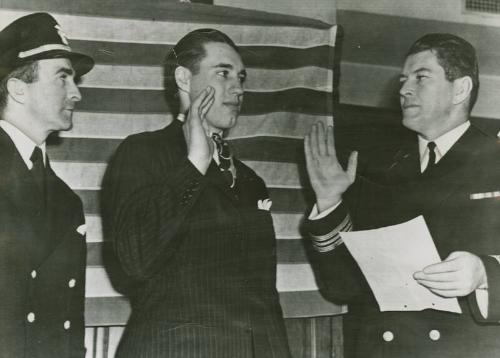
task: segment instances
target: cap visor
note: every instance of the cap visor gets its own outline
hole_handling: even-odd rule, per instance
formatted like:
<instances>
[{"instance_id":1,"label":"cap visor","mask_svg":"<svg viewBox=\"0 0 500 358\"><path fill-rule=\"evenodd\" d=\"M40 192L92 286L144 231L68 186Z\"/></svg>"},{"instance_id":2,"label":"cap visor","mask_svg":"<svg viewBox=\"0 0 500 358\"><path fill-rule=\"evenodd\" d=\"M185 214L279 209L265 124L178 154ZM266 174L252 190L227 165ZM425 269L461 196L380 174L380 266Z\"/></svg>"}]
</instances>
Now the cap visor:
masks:
<instances>
[{"instance_id":1,"label":"cap visor","mask_svg":"<svg viewBox=\"0 0 500 358\"><path fill-rule=\"evenodd\" d=\"M23 60L35 61L44 59L61 58L66 58L70 60L77 76L80 77L84 75L90 71L94 66L94 60L89 56L83 54L61 50L53 50L49 51L25 58Z\"/></svg>"}]
</instances>

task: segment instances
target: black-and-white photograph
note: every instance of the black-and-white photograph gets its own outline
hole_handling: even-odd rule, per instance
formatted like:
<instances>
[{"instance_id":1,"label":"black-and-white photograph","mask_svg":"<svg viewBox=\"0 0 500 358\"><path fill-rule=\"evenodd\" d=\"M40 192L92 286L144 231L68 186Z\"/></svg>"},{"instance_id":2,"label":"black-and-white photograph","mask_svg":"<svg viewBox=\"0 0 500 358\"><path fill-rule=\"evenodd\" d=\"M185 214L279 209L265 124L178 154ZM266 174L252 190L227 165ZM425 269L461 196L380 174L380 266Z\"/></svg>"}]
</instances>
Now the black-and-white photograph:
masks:
<instances>
[{"instance_id":1,"label":"black-and-white photograph","mask_svg":"<svg viewBox=\"0 0 500 358\"><path fill-rule=\"evenodd\" d=\"M500 358L500 0L0 0L0 358Z\"/></svg>"}]
</instances>

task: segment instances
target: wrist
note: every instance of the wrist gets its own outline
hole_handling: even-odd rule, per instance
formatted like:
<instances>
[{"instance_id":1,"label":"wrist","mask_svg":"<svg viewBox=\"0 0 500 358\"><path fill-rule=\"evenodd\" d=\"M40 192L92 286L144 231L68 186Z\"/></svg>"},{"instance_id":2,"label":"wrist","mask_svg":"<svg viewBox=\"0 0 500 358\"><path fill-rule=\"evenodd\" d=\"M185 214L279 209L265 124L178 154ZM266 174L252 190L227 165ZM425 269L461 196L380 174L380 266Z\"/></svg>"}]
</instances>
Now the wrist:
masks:
<instances>
[{"instance_id":1,"label":"wrist","mask_svg":"<svg viewBox=\"0 0 500 358\"><path fill-rule=\"evenodd\" d=\"M336 196L324 197L318 197L316 203L318 208L318 212L322 212L338 204L342 199L343 198L339 195L334 195Z\"/></svg>"}]
</instances>

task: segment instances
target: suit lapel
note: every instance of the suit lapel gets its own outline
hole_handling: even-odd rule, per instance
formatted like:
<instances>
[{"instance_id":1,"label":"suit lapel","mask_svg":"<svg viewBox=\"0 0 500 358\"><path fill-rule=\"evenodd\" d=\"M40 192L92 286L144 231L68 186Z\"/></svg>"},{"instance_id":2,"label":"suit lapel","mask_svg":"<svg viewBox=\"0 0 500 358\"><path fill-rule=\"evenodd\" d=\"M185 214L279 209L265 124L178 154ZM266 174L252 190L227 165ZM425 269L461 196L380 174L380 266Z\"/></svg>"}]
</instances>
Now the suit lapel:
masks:
<instances>
[{"instance_id":1,"label":"suit lapel","mask_svg":"<svg viewBox=\"0 0 500 358\"><path fill-rule=\"evenodd\" d=\"M26 236L18 236L18 240L25 240L25 246L29 252L28 256L34 266L39 264L41 257L46 256L47 246L47 239L48 229L42 204L41 195L37 187L33 177L9 136L4 131L0 129L0 162L2 166L2 175L0 175L0 193L6 197L10 202L12 208L11 215L18 215L24 219L20 221L32 228L28 231L34 234Z\"/></svg>"},{"instance_id":2,"label":"suit lapel","mask_svg":"<svg viewBox=\"0 0 500 358\"><path fill-rule=\"evenodd\" d=\"M33 177L9 136L0 127L0 162L2 166L2 175L0 175L0 192L9 198L20 213L27 215L34 215L40 209L39 205L40 201L40 193L36 188L36 184Z\"/></svg>"},{"instance_id":3,"label":"suit lapel","mask_svg":"<svg viewBox=\"0 0 500 358\"><path fill-rule=\"evenodd\" d=\"M385 176L385 180L390 184L403 183L416 180L420 175L420 161L417 142L413 141L412 143L402 147L393 157L392 163L387 168Z\"/></svg>"},{"instance_id":4,"label":"suit lapel","mask_svg":"<svg viewBox=\"0 0 500 358\"><path fill-rule=\"evenodd\" d=\"M47 189L47 203L46 208L45 223L47 230L46 242L43 250L39 252L38 262L43 263L65 239L71 230L76 230L78 224L75 220L75 211L73 193L55 173L50 166L50 163L47 159L46 179Z\"/></svg>"},{"instance_id":5,"label":"suit lapel","mask_svg":"<svg viewBox=\"0 0 500 358\"><path fill-rule=\"evenodd\" d=\"M238 198L235 193L234 189L230 188L223 174L214 160L212 160L206 174L207 179L219 193L223 195L229 199L236 204Z\"/></svg>"}]
</instances>

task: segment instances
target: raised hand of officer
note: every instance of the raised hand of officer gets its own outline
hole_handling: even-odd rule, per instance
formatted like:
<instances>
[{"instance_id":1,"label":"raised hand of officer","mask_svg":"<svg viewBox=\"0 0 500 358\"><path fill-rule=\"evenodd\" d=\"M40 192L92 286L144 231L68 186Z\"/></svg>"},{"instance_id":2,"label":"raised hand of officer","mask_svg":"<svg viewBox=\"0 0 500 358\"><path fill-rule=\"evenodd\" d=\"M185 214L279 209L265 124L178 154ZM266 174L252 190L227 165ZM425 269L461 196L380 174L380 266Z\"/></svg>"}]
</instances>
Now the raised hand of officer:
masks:
<instances>
[{"instance_id":1,"label":"raised hand of officer","mask_svg":"<svg viewBox=\"0 0 500 358\"><path fill-rule=\"evenodd\" d=\"M484 266L480 258L472 253L466 252L458 251L452 253L442 262L427 266L421 271L414 273L414 279L420 284L439 296L450 298L453 297L461 297L469 294L479 288L487 288L487 278Z\"/></svg>"},{"instance_id":2,"label":"raised hand of officer","mask_svg":"<svg viewBox=\"0 0 500 358\"><path fill-rule=\"evenodd\" d=\"M214 97L215 91L212 87L208 86L194 99L190 106L186 121L183 126L184 133L187 145L188 153L188 158L201 174L205 174L211 162L214 149L214 145L212 141L207 135L207 131L206 116L214 101Z\"/></svg>"},{"instance_id":3,"label":"raised hand of officer","mask_svg":"<svg viewBox=\"0 0 500 358\"><path fill-rule=\"evenodd\" d=\"M312 126L310 133L305 137L304 146L308 175L313 189L316 195L317 205L320 212L325 210L335 205L340 201L343 194L355 180L357 164L357 152L351 153L346 171L343 169L337 158L334 140L333 126L328 126L326 131L323 122L318 122Z\"/></svg>"}]
</instances>

